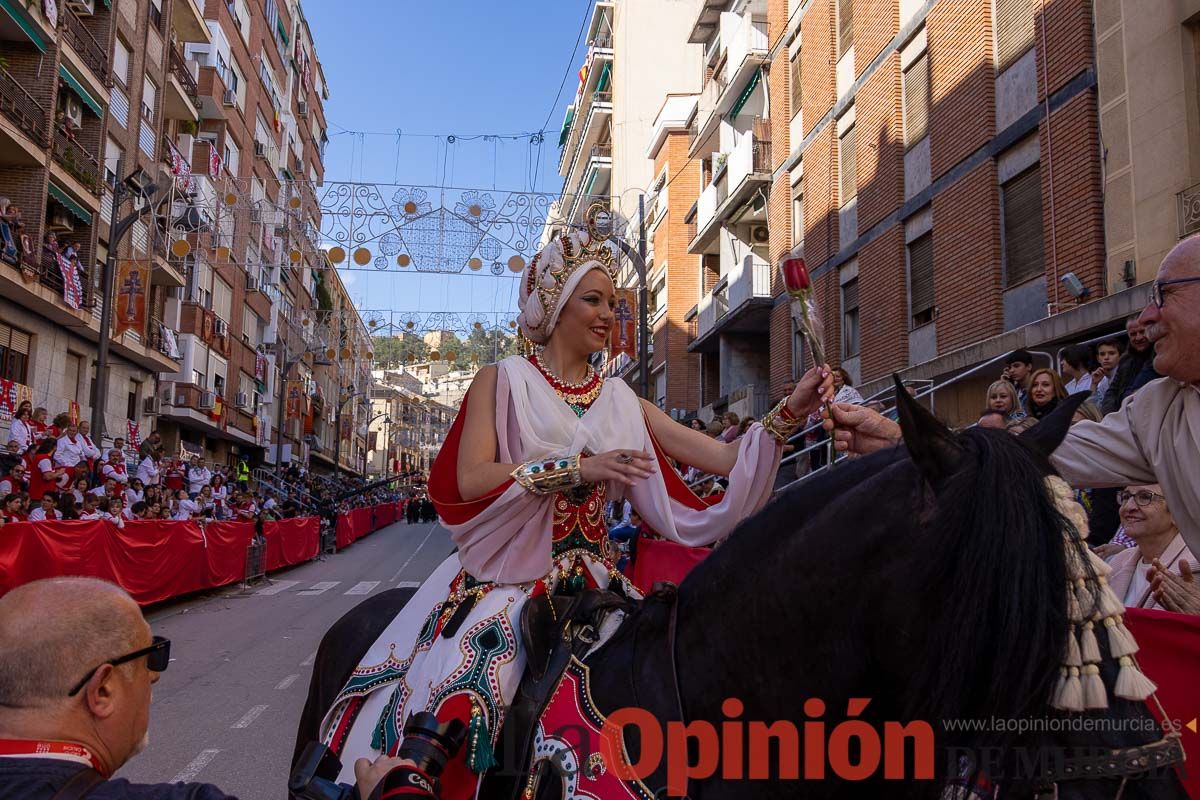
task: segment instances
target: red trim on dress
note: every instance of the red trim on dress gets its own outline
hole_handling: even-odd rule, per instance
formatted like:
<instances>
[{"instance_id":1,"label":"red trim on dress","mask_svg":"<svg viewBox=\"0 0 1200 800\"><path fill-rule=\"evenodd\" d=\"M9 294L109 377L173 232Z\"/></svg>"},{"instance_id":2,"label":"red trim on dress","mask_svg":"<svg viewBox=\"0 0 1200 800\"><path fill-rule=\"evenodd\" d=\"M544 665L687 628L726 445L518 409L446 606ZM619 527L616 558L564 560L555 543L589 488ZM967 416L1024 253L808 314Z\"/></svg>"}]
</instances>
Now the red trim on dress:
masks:
<instances>
[{"instance_id":1,"label":"red trim on dress","mask_svg":"<svg viewBox=\"0 0 1200 800\"><path fill-rule=\"evenodd\" d=\"M470 390L468 390L445 441L431 469L427 487L429 496L442 520L451 525L466 523L489 507L513 482L511 478L481 497L471 501L465 501L459 491L457 471L459 444L469 405Z\"/></svg>"}]
</instances>

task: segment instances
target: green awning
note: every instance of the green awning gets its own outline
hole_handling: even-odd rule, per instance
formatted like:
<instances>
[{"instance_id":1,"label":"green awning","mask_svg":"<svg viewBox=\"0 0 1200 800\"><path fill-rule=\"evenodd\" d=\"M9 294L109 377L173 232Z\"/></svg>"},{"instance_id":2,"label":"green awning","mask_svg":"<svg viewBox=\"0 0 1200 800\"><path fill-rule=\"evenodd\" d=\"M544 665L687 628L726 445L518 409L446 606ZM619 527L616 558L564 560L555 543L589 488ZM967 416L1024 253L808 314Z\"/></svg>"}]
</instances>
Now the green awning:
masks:
<instances>
[{"instance_id":1,"label":"green awning","mask_svg":"<svg viewBox=\"0 0 1200 800\"><path fill-rule=\"evenodd\" d=\"M51 182L49 185L49 193L51 197L68 209L68 211L82 223L86 225L91 225L93 217L91 213L86 210L74 200L63 190Z\"/></svg>"},{"instance_id":2,"label":"green awning","mask_svg":"<svg viewBox=\"0 0 1200 800\"><path fill-rule=\"evenodd\" d=\"M728 119L732 119L738 116L741 111L749 100L753 92L758 85L761 79L762 73L761 69L755 71L755 72L731 109L728 115Z\"/></svg>"},{"instance_id":3,"label":"green awning","mask_svg":"<svg viewBox=\"0 0 1200 800\"><path fill-rule=\"evenodd\" d=\"M60 64L59 69L60 76L69 87L77 94L84 104L98 117L103 117L103 110L99 103L86 91L80 83L64 66Z\"/></svg>"},{"instance_id":4,"label":"green awning","mask_svg":"<svg viewBox=\"0 0 1200 800\"><path fill-rule=\"evenodd\" d=\"M573 104L567 107L560 134L559 143L560 148L564 146L569 136L571 124L574 118L575 108Z\"/></svg>"},{"instance_id":5,"label":"green awning","mask_svg":"<svg viewBox=\"0 0 1200 800\"><path fill-rule=\"evenodd\" d=\"M289 181L294 181L295 178L291 171L286 167L281 167L280 170L285 176Z\"/></svg>"},{"instance_id":6,"label":"green awning","mask_svg":"<svg viewBox=\"0 0 1200 800\"><path fill-rule=\"evenodd\" d=\"M277 17L277 30L284 42L285 46L291 43L283 23L281 19Z\"/></svg>"},{"instance_id":7,"label":"green awning","mask_svg":"<svg viewBox=\"0 0 1200 800\"><path fill-rule=\"evenodd\" d=\"M0 6L14 21L30 40L33 45L42 53L47 53L47 45L32 21L28 19L23 11L18 9L12 0L0 0Z\"/></svg>"},{"instance_id":8,"label":"green awning","mask_svg":"<svg viewBox=\"0 0 1200 800\"><path fill-rule=\"evenodd\" d=\"M596 92L603 92L607 90L611 76L611 71L612 61L606 61L603 66L597 84Z\"/></svg>"}]
</instances>

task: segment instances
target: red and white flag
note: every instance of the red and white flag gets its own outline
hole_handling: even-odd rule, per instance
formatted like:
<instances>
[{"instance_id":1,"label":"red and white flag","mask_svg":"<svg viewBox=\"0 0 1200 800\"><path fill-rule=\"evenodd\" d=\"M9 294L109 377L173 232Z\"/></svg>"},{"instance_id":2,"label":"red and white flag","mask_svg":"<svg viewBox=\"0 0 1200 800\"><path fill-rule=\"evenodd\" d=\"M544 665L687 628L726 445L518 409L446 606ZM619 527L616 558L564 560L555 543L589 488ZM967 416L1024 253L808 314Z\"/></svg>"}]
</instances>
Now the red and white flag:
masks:
<instances>
[{"instance_id":1,"label":"red and white flag","mask_svg":"<svg viewBox=\"0 0 1200 800\"><path fill-rule=\"evenodd\" d=\"M221 157L217 149L215 142L210 142L210 149L209 168L210 178L217 179L220 175L223 162Z\"/></svg>"},{"instance_id":2,"label":"red and white flag","mask_svg":"<svg viewBox=\"0 0 1200 800\"><path fill-rule=\"evenodd\" d=\"M65 302L72 308L77 310L83 307L83 288L76 265L61 254L55 254L64 283L63 294Z\"/></svg>"}]
</instances>

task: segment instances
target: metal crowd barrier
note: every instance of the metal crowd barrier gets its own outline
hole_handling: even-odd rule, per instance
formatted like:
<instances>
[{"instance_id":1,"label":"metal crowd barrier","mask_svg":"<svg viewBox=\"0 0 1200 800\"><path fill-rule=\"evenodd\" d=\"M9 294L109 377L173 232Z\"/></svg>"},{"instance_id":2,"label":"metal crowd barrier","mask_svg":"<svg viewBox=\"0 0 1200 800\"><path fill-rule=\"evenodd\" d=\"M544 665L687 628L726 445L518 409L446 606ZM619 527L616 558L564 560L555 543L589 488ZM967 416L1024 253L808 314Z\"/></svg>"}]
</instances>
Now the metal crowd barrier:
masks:
<instances>
[{"instance_id":1,"label":"metal crowd barrier","mask_svg":"<svg viewBox=\"0 0 1200 800\"><path fill-rule=\"evenodd\" d=\"M245 576L241 586L244 590L253 580L265 578L265 558L266 544L265 539L255 534L247 550Z\"/></svg>"}]
</instances>

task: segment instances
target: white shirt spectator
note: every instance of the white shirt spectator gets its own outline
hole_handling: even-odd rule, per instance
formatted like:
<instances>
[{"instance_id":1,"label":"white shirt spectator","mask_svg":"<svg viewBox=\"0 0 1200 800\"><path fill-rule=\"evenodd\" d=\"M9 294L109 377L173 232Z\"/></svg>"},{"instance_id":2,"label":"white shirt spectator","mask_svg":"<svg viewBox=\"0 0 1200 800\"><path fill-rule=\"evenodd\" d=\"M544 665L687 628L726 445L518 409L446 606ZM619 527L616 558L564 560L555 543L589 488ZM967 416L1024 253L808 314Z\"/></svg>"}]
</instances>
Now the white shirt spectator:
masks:
<instances>
[{"instance_id":1,"label":"white shirt spectator","mask_svg":"<svg viewBox=\"0 0 1200 800\"><path fill-rule=\"evenodd\" d=\"M197 468L193 466L189 466L187 472L187 476L189 492L193 494L198 494L203 486L208 484L212 478L212 472L206 467Z\"/></svg>"},{"instance_id":2,"label":"white shirt spectator","mask_svg":"<svg viewBox=\"0 0 1200 800\"><path fill-rule=\"evenodd\" d=\"M20 419L14 418L11 422L9 432L9 441L17 440L21 452L27 450L30 445L34 440L34 434L32 426Z\"/></svg>"},{"instance_id":3,"label":"white shirt spectator","mask_svg":"<svg viewBox=\"0 0 1200 800\"><path fill-rule=\"evenodd\" d=\"M115 467L112 463L107 463L102 467L101 474L104 479L112 479L118 483L123 485L127 485L130 478L123 464Z\"/></svg>"},{"instance_id":4,"label":"white shirt spectator","mask_svg":"<svg viewBox=\"0 0 1200 800\"><path fill-rule=\"evenodd\" d=\"M128 515L128 509L124 510L120 516L115 516L107 512L100 512L100 518L110 522L120 529L125 527L124 522L124 518L133 519L132 515Z\"/></svg>"},{"instance_id":5,"label":"white shirt spectator","mask_svg":"<svg viewBox=\"0 0 1200 800\"><path fill-rule=\"evenodd\" d=\"M43 521L47 521L49 518L45 510L40 505L31 511L29 517L29 522ZM61 513L56 509L52 512L54 521L61 520Z\"/></svg>"},{"instance_id":6,"label":"white shirt spectator","mask_svg":"<svg viewBox=\"0 0 1200 800\"><path fill-rule=\"evenodd\" d=\"M57 447L54 458L56 465L73 469L81 461L85 460L83 450L83 438L77 433L73 441L69 435L64 435L57 440Z\"/></svg>"},{"instance_id":7,"label":"white shirt spectator","mask_svg":"<svg viewBox=\"0 0 1200 800\"><path fill-rule=\"evenodd\" d=\"M142 481L144 486L157 485L159 482L160 470L158 465L152 457L148 456L141 461L138 467L137 474L137 478Z\"/></svg>"},{"instance_id":8,"label":"white shirt spectator","mask_svg":"<svg viewBox=\"0 0 1200 800\"><path fill-rule=\"evenodd\" d=\"M14 483L12 476L6 476L0 480L0 499L15 492L24 490L24 486L19 483Z\"/></svg>"},{"instance_id":9,"label":"white shirt spectator","mask_svg":"<svg viewBox=\"0 0 1200 800\"><path fill-rule=\"evenodd\" d=\"M107 493L104 486L99 486L89 490L88 494L99 497L105 497Z\"/></svg>"},{"instance_id":10,"label":"white shirt spectator","mask_svg":"<svg viewBox=\"0 0 1200 800\"><path fill-rule=\"evenodd\" d=\"M1064 387L1068 396L1078 392L1088 391L1092 391L1092 374L1086 373L1081 376L1066 383Z\"/></svg>"},{"instance_id":11,"label":"white shirt spectator","mask_svg":"<svg viewBox=\"0 0 1200 800\"><path fill-rule=\"evenodd\" d=\"M55 470L54 465L49 457L42 457L36 461L35 468L44 475ZM62 488L70 484L71 478L70 473L65 473L57 479L57 487Z\"/></svg>"},{"instance_id":12,"label":"white shirt spectator","mask_svg":"<svg viewBox=\"0 0 1200 800\"><path fill-rule=\"evenodd\" d=\"M199 510L198 505L193 501L188 499L178 501L177 509L172 518L177 521L187 521L191 520L193 514L198 514Z\"/></svg>"},{"instance_id":13,"label":"white shirt spectator","mask_svg":"<svg viewBox=\"0 0 1200 800\"><path fill-rule=\"evenodd\" d=\"M82 446L85 459L94 459L98 460L102 458L102 454L100 450L91 439L90 437L84 434L80 433L79 438L83 440Z\"/></svg>"},{"instance_id":14,"label":"white shirt spectator","mask_svg":"<svg viewBox=\"0 0 1200 800\"><path fill-rule=\"evenodd\" d=\"M84 493L76 489L72 489L71 492L77 504L82 504L84 499Z\"/></svg>"},{"instance_id":15,"label":"white shirt spectator","mask_svg":"<svg viewBox=\"0 0 1200 800\"><path fill-rule=\"evenodd\" d=\"M88 513L80 513L80 519L82 520L93 521L103 519L103 517L100 512L95 511Z\"/></svg>"},{"instance_id":16,"label":"white shirt spectator","mask_svg":"<svg viewBox=\"0 0 1200 800\"><path fill-rule=\"evenodd\" d=\"M144 499L144 491L137 491L131 488L127 488L125 491L126 509L127 508L135 503L140 502Z\"/></svg>"},{"instance_id":17,"label":"white shirt spectator","mask_svg":"<svg viewBox=\"0 0 1200 800\"><path fill-rule=\"evenodd\" d=\"M215 505L221 507L226 506L228 491L223 483L221 486L213 488L213 500Z\"/></svg>"}]
</instances>

